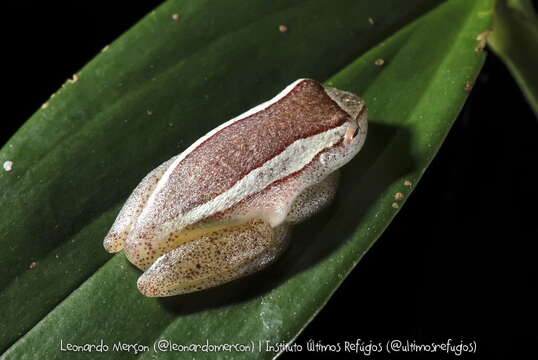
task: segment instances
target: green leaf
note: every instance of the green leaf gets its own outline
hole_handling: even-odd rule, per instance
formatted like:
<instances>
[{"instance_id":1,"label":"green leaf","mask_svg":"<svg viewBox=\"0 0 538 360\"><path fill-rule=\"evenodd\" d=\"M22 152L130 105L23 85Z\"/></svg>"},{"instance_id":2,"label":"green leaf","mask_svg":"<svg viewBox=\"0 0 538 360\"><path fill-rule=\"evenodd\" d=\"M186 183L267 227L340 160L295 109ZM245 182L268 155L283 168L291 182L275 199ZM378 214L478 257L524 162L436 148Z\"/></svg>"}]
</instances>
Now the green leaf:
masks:
<instances>
[{"instance_id":1,"label":"green leaf","mask_svg":"<svg viewBox=\"0 0 538 360\"><path fill-rule=\"evenodd\" d=\"M155 340L166 339L179 344L255 344L257 356L268 359L275 354L257 351L258 342L289 343L306 326L391 221L405 200L394 200L394 193L409 195L437 151L464 103L467 83L474 82L486 55L475 51L476 36L490 27L492 0L455 0L436 6L437 1L343 0L337 3L324 1L167 1L80 70L78 81L66 84L44 108L35 113L0 152L0 161L13 160L13 171L0 173L3 204L0 210L1 255L0 340L6 358L93 358L94 354L61 351L61 345L108 343L110 357L133 358L130 352L113 351L113 343L153 345ZM135 289L139 272L121 254L111 257L102 249L103 238L127 195L146 173L225 120L265 100L299 77L311 77L364 96L369 107L370 127L365 149L345 168L336 203L317 217L295 228L291 247L280 261L266 271L209 291L161 299L145 298ZM251 353L221 352L222 357L251 358ZM177 352L163 352L163 358L177 358ZM284 34L277 30L282 23L290 29ZM138 356L152 359L153 349ZM195 358L211 357L212 353L201 352ZM179 22L170 18L173 13L181 13ZM384 66L373 64L382 57Z\"/></svg>"},{"instance_id":2,"label":"green leaf","mask_svg":"<svg viewBox=\"0 0 538 360\"><path fill-rule=\"evenodd\" d=\"M497 0L493 18L493 27L494 31L488 39L488 43L494 51L503 61L508 67L524 94L537 117L538 116L538 18L530 0Z\"/></svg>"}]
</instances>

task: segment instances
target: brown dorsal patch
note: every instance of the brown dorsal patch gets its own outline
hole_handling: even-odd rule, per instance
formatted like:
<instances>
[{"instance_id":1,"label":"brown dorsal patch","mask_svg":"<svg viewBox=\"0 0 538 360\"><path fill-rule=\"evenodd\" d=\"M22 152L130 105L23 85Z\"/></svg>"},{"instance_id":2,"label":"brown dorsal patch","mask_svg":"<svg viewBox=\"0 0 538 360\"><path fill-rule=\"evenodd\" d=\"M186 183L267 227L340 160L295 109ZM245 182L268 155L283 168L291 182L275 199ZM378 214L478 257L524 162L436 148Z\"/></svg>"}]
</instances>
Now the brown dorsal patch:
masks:
<instances>
[{"instance_id":1,"label":"brown dorsal patch","mask_svg":"<svg viewBox=\"0 0 538 360\"><path fill-rule=\"evenodd\" d=\"M204 141L183 159L171 173L167 183L157 196L155 205L163 210L168 220L177 217L223 193L243 177L283 151L294 141L314 135L341 125L350 118L325 92L323 87L315 81L307 79L300 82L285 96L268 107L245 118L237 121L222 129Z\"/></svg>"}]
</instances>

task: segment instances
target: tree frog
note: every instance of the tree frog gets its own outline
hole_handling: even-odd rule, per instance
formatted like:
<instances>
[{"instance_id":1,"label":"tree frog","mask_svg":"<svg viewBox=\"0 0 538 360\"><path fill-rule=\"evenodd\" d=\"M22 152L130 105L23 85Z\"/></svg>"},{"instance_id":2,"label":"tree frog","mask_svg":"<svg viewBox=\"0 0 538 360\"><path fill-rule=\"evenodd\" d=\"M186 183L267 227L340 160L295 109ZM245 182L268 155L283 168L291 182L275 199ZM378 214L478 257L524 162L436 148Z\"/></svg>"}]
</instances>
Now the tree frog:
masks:
<instances>
[{"instance_id":1,"label":"tree frog","mask_svg":"<svg viewBox=\"0 0 538 360\"><path fill-rule=\"evenodd\" d=\"M275 97L224 123L203 136L183 152L165 162L149 173L132 192L104 240L104 248L111 253L123 250L128 260L143 271L137 282L139 292L150 297L172 296L201 290L220 285L262 269L272 263L287 248L290 225L301 221L315 213L333 199L338 181L337 170L351 160L363 146L367 132L367 108L363 100L354 94L322 85L313 79L299 79L288 86Z\"/></svg>"}]
</instances>

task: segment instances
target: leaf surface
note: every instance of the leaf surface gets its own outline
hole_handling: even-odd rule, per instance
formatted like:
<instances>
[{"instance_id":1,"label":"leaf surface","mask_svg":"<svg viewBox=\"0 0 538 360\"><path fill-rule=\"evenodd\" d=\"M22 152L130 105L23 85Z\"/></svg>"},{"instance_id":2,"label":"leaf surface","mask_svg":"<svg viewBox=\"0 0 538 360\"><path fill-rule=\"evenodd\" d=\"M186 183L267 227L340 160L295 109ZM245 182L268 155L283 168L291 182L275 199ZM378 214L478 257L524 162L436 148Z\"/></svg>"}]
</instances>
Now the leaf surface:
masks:
<instances>
[{"instance_id":1,"label":"leaf surface","mask_svg":"<svg viewBox=\"0 0 538 360\"><path fill-rule=\"evenodd\" d=\"M528 101L536 116L538 116L538 17L530 0L497 0L493 20L493 25L494 31L488 38L488 42L491 47L500 57L507 66L519 85Z\"/></svg>"},{"instance_id":2,"label":"leaf surface","mask_svg":"<svg viewBox=\"0 0 538 360\"><path fill-rule=\"evenodd\" d=\"M137 354L141 359L157 356L152 346L162 339L178 344L253 344L254 353L221 351L220 356L234 358L273 357L276 353L264 351L264 345L291 341L307 325L394 217L436 153L467 97L466 84L474 82L486 55L475 51L476 36L490 27L492 0L453 0L439 5L434 1L341 1L337 3L324 1L167 1L80 70L78 81L66 84L49 102L48 108L39 110L0 151L0 161L14 160L13 171L0 173L3 205L0 209L2 254L0 346L7 350L2 358L92 358L92 353L60 351L65 344L108 344L113 358L133 358L132 352L111 349L117 343L149 345L151 350ZM111 257L102 249L102 240L126 197L145 174L222 122L273 96L288 84L299 77L310 77L361 95L369 105L369 133L365 147L344 169L336 203L314 218L294 228L291 249L270 269L233 283L199 293L160 299L145 298L135 289L139 272L121 254ZM194 356L164 351L158 357ZM211 358L214 353L201 352L195 358ZM278 24L286 24L289 32L279 33ZM170 19L173 13L181 13L180 22ZM397 192L403 193L404 200L394 199ZM377 59L383 59L383 66L375 65Z\"/></svg>"}]
</instances>

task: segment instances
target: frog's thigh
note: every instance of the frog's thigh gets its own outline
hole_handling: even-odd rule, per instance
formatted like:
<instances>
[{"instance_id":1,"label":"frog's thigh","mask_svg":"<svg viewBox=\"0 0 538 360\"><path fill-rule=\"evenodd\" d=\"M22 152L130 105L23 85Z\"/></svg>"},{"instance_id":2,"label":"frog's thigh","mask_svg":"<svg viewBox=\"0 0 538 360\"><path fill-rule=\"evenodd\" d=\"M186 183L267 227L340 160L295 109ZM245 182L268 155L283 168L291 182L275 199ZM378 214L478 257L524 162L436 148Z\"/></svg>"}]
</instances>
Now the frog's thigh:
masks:
<instances>
[{"instance_id":1,"label":"frog's thigh","mask_svg":"<svg viewBox=\"0 0 538 360\"><path fill-rule=\"evenodd\" d=\"M339 177L339 172L335 171L328 176L322 181L307 188L300 194L296 198L293 203L286 219L290 223L298 223L311 216L323 208L334 199Z\"/></svg>"},{"instance_id":2,"label":"frog's thigh","mask_svg":"<svg viewBox=\"0 0 538 360\"><path fill-rule=\"evenodd\" d=\"M104 239L104 246L107 251L113 253L120 251L124 248L127 236L138 216L144 207L149 197L155 188L159 180L176 158L176 155L147 174L134 190L123 206L109 232Z\"/></svg>"},{"instance_id":3,"label":"frog's thigh","mask_svg":"<svg viewBox=\"0 0 538 360\"><path fill-rule=\"evenodd\" d=\"M198 291L225 283L264 268L279 256L286 246L287 240L287 227L283 225L273 229L268 223L261 220L254 220L247 223L220 230L184 244L158 258L155 262L138 280L138 287L145 296L169 296Z\"/></svg>"}]
</instances>

